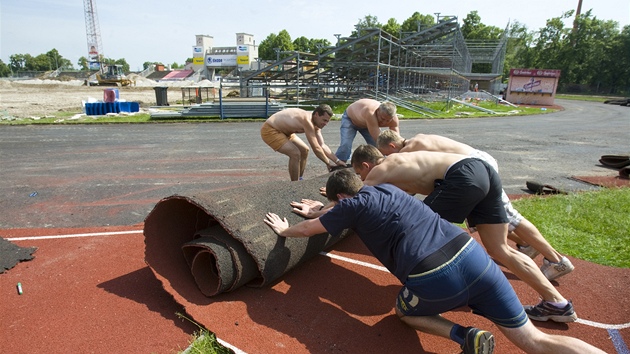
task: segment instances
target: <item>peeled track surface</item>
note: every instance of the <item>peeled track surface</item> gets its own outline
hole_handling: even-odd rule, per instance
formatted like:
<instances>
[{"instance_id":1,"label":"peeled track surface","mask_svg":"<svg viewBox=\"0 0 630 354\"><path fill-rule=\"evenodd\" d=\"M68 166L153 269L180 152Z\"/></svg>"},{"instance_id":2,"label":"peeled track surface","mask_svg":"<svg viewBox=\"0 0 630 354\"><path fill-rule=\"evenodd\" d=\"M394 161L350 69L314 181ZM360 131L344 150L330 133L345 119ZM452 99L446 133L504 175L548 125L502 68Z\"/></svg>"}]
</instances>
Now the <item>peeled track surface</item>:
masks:
<instances>
[{"instance_id":1,"label":"peeled track surface","mask_svg":"<svg viewBox=\"0 0 630 354\"><path fill-rule=\"evenodd\" d=\"M174 195L160 200L147 217L144 224L145 246L145 260L158 278L169 283L175 291L181 294L191 291L190 285L194 283L203 294L209 297L235 290L244 285L259 287L269 284L304 261L313 257L346 236L350 230L338 237L322 234L307 238L279 238L263 221L267 212L273 212L288 219L291 226L304 219L290 212L289 202L307 198L326 202L318 191L326 182L328 175L313 179L297 182L277 182L253 185L236 189L214 191L193 196Z\"/></svg>"}]
</instances>

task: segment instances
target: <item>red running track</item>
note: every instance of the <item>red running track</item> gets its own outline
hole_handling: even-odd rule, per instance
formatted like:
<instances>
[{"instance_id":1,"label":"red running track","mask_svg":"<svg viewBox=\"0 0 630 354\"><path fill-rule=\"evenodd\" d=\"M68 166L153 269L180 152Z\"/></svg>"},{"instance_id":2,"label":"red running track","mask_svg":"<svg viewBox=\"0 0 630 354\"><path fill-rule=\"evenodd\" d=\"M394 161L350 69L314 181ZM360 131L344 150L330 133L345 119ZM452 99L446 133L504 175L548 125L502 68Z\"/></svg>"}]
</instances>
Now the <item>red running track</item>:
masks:
<instances>
[{"instance_id":1,"label":"red running track","mask_svg":"<svg viewBox=\"0 0 630 354\"><path fill-rule=\"evenodd\" d=\"M130 227L110 227L95 229L2 229L2 236L21 246L38 246L34 260L21 263L0 276L1 320L0 347L3 353L57 353L80 352L172 353L186 348L196 326L176 315L185 311L162 286L144 262L144 238L141 224ZM243 288L211 299L200 296L196 304L186 303L188 312L213 320L206 327L238 352L255 353L367 353L394 352L457 353L461 350L451 341L414 331L401 323L393 313L394 298L400 286L395 278L384 270L355 236L340 243L327 255L318 256L282 277L279 281L267 288ZM627 345L630 341L630 301L627 296L630 286L630 270L601 266L571 258L577 269L554 283L563 295L573 300L580 319L578 323L564 324L534 322L544 332L578 337L610 353L627 353ZM445 315L450 320L491 330L497 338L496 353L518 353L492 323L463 308ZM508 271L503 269L524 304L538 302L537 294ZM23 287L23 294L19 296L15 287L19 281Z\"/></svg>"}]
</instances>

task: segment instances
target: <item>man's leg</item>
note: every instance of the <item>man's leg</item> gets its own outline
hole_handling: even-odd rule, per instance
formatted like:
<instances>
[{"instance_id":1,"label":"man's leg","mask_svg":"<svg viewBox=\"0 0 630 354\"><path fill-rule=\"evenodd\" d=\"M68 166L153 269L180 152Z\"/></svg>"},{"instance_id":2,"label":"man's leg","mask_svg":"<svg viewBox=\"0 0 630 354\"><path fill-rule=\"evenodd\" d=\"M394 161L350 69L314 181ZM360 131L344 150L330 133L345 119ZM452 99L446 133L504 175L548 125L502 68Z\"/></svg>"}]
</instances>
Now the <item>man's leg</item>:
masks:
<instances>
[{"instance_id":1,"label":"man's leg","mask_svg":"<svg viewBox=\"0 0 630 354\"><path fill-rule=\"evenodd\" d=\"M359 132L363 137L367 144L371 145L376 147L376 142L374 138L372 137L367 128L362 128L364 129L360 129Z\"/></svg>"},{"instance_id":2,"label":"man's leg","mask_svg":"<svg viewBox=\"0 0 630 354\"><path fill-rule=\"evenodd\" d=\"M458 342L463 350L463 354L473 353L477 354L492 353L494 348L494 336L489 332L472 327L464 328L444 318L440 315L428 316L406 316L400 312L396 307L396 313L399 317L401 321L410 327L421 332L438 336ZM459 340L454 340L452 332L457 329L461 332Z\"/></svg>"},{"instance_id":3,"label":"man's leg","mask_svg":"<svg viewBox=\"0 0 630 354\"><path fill-rule=\"evenodd\" d=\"M357 132L356 127L352 123L350 119L345 112L342 116L340 130L340 145L337 150L335 154L341 161L346 162L350 159L351 154L352 150L352 145Z\"/></svg>"},{"instance_id":4,"label":"man's leg","mask_svg":"<svg viewBox=\"0 0 630 354\"><path fill-rule=\"evenodd\" d=\"M299 170L299 177L303 177L305 170L307 162L307 160L310 149L307 144L302 141L298 136L294 135L293 135L289 141L293 142L300 152L300 161L299 165L300 169Z\"/></svg>"},{"instance_id":5,"label":"man's leg","mask_svg":"<svg viewBox=\"0 0 630 354\"><path fill-rule=\"evenodd\" d=\"M557 263L562 260L562 255L554 249L542 235L535 225L534 225L527 219L523 218L516 228L514 229L514 233L524 242L540 252L547 260Z\"/></svg>"},{"instance_id":6,"label":"man's leg","mask_svg":"<svg viewBox=\"0 0 630 354\"><path fill-rule=\"evenodd\" d=\"M289 173L291 181L297 181L300 176L300 167L301 153L298 147L292 142L288 141L279 149L277 151L288 156L289 157L288 168Z\"/></svg>"},{"instance_id":7,"label":"man's leg","mask_svg":"<svg viewBox=\"0 0 630 354\"><path fill-rule=\"evenodd\" d=\"M512 248L507 245L507 224L480 224L476 226L483 244L491 257L505 266L518 277L538 292L545 301L558 303L566 300L556 289L543 274L532 259Z\"/></svg>"},{"instance_id":8,"label":"man's leg","mask_svg":"<svg viewBox=\"0 0 630 354\"><path fill-rule=\"evenodd\" d=\"M541 331L533 325L531 321L527 321L526 325L516 328L510 328L498 326L502 333L513 343L526 353L541 353L558 354L573 353L577 354L598 353L604 353L603 351L581 340L572 337L557 335L550 335Z\"/></svg>"}]
</instances>

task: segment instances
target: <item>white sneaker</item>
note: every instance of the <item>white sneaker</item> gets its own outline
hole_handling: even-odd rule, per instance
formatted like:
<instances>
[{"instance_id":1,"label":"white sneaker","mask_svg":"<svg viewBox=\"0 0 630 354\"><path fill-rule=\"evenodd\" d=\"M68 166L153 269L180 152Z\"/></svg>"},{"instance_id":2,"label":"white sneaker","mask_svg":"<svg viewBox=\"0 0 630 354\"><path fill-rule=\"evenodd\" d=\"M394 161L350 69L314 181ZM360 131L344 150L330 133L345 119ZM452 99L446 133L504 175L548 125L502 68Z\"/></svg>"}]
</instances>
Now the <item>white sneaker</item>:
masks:
<instances>
[{"instance_id":1,"label":"white sneaker","mask_svg":"<svg viewBox=\"0 0 630 354\"><path fill-rule=\"evenodd\" d=\"M526 246L524 246L517 244L517 250L533 259L537 256L540 252L534 248L530 245Z\"/></svg>"},{"instance_id":2,"label":"white sneaker","mask_svg":"<svg viewBox=\"0 0 630 354\"><path fill-rule=\"evenodd\" d=\"M545 258L543 260L543 264L540 269L545 276L550 281L567 274L574 270L574 266L572 264L569 259L563 256L558 264L550 261Z\"/></svg>"}]
</instances>

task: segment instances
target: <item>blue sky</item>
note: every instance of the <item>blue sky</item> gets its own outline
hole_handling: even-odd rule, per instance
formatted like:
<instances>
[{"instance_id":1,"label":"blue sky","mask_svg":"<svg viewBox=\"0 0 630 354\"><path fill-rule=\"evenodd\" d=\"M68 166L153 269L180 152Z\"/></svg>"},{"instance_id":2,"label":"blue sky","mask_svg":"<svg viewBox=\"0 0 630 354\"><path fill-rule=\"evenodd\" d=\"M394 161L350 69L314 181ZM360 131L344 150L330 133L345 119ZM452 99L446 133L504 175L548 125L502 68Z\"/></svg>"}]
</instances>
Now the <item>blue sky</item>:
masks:
<instances>
[{"instance_id":1,"label":"blue sky","mask_svg":"<svg viewBox=\"0 0 630 354\"><path fill-rule=\"evenodd\" d=\"M439 13L443 16L457 16L461 22L469 12L477 10L484 24L504 28L510 22L517 21L527 26L530 31L545 27L545 21L577 6L578 0L480 1L445 0L437 1L410 0L398 1L355 0L285 1L276 0L240 1L201 0L189 2L157 0L150 1L128 0L96 0L103 52L107 58L125 58L133 70L140 70L144 61L156 61L168 64L175 62L181 64L192 55L192 47L195 43L195 34L214 36L214 46L234 46L238 32L253 34L257 44L272 33L286 29L293 39L301 36L327 39L333 44L336 40L334 34L349 35L357 23L367 15L376 16L381 23L386 23L389 18L395 18L400 24L414 13L431 14ZM1 0L0 5L0 58L7 64L11 54L24 54L39 55L55 48L75 65L81 56L87 56L87 41L83 0ZM630 0L583 0L582 11L590 10L598 19L618 21L621 26L630 24Z\"/></svg>"}]
</instances>

